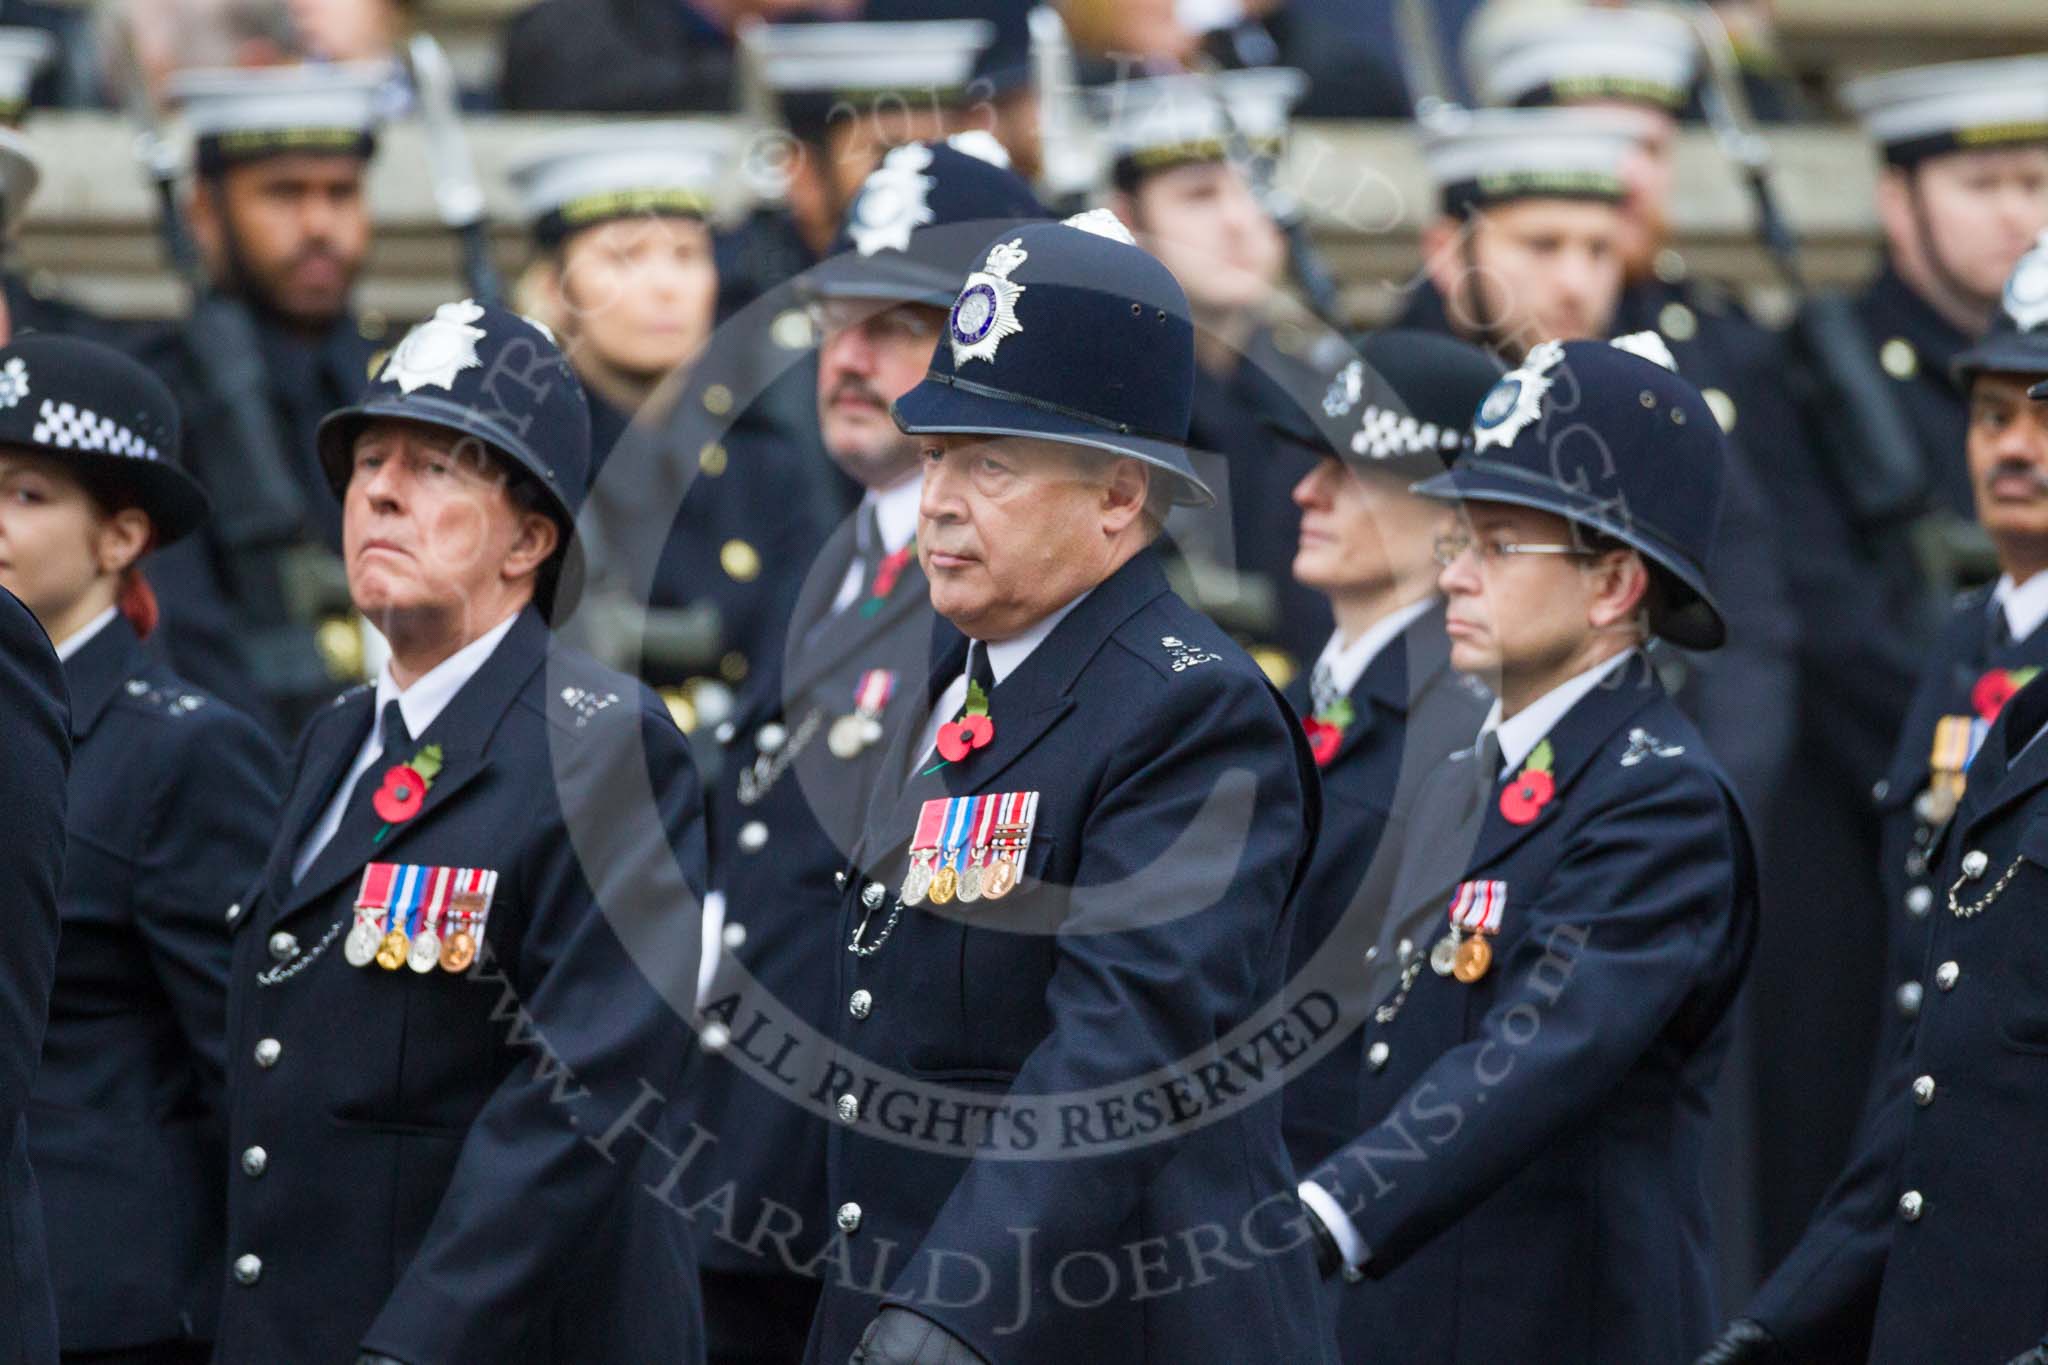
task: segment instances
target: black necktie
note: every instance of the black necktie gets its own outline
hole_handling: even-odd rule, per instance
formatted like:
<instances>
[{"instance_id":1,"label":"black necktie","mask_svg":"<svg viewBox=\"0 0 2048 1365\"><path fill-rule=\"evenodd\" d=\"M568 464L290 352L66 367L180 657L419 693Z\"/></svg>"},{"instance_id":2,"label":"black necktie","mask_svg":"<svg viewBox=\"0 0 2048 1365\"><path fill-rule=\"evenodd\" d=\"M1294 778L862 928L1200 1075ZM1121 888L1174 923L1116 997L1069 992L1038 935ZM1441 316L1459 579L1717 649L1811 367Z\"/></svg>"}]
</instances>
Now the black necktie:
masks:
<instances>
[{"instance_id":1,"label":"black necktie","mask_svg":"<svg viewBox=\"0 0 2048 1365\"><path fill-rule=\"evenodd\" d=\"M1987 659L1994 659L2014 643L2008 618L2000 601L1992 601L1987 624Z\"/></svg>"},{"instance_id":2,"label":"black necktie","mask_svg":"<svg viewBox=\"0 0 2048 1365\"><path fill-rule=\"evenodd\" d=\"M381 715L380 728L382 752L358 778L344 811L344 822L350 813L368 805L371 797L382 784L383 774L393 764L409 763L413 757L413 741L407 727L399 700L395 698L386 703Z\"/></svg>"},{"instance_id":3,"label":"black necktie","mask_svg":"<svg viewBox=\"0 0 2048 1365\"><path fill-rule=\"evenodd\" d=\"M1503 756L1497 730L1488 730L1482 737L1475 750L1475 762L1473 798L1482 804L1499 783Z\"/></svg>"}]
</instances>

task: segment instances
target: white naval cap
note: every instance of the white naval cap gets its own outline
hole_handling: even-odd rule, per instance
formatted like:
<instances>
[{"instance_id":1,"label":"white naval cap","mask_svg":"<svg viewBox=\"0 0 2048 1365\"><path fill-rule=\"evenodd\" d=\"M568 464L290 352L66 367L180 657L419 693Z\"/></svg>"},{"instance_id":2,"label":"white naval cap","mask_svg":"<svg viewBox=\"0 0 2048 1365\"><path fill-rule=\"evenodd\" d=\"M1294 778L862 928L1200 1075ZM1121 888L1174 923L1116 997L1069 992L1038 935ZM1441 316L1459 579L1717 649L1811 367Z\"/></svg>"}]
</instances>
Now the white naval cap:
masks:
<instances>
[{"instance_id":1,"label":"white naval cap","mask_svg":"<svg viewBox=\"0 0 2048 1365\"><path fill-rule=\"evenodd\" d=\"M348 63L252 68L186 70L171 77L167 90L196 139L200 171L208 173L235 162L288 153L334 153L367 156L372 152L391 71L384 63Z\"/></svg>"},{"instance_id":2,"label":"white naval cap","mask_svg":"<svg viewBox=\"0 0 2048 1365\"><path fill-rule=\"evenodd\" d=\"M1623 165L1640 139L1640 120L1623 111L1568 108L1517 108L1461 112L1421 125L1422 152L1428 174L1439 193L1444 211L1458 216L1480 207L1528 198L1567 198L1619 202L1624 196Z\"/></svg>"},{"instance_id":3,"label":"white naval cap","mask_svg":"<svg viewBox=\"0 0 2048 1365\"><path fill-rule=\"evenodd\" d=\"M1633 6L1590 6L1582 0L1498 0L1481 11L1468 26L1463 43L1464 66L1473 91L1482 103L1495 106L1569 104L1597 100L1614 100L1678 111L1688 103L1698 67L1698 40L1689 22L1667 10Z\"/></svg>"},{"instance_id":4,"label":"white naval cap","mask_svg":"<svg viewBox=\"0 0 2048 1365\"><path fill-rule=\"evenodd\" d=\"M977 56L996 38L996 24L982 18L888 22L793 23L760 25L748 30L743 39L764 84L780 98L785 118L793 127L822 126L838 117L833 106L843 100L858 104L855 114L870 113L870 103L884 96L900 97L911 111L958 103L968 92Z\"/></svg>"},{"instance_id":5,"label":"white naval cap","mask_svg":"<svg viewBox=\"0 0 2048 1365\"><path fill-rule=\"evenodd\" d=\"M1121 81L1089 90L1089 100L1120 184L1127 189L1144 174L1188 163L1228 159L1236 132L1255 153L1273 156L1283 147L1292 110L1309 88L1307 75L1293 68L1266 67L1229 70L1210 75L1177 74Z\"/></svg>"},{"instance_id":6,"label":"white naval cap","mask_svg":"<svg viewBox=\"0 0 2048 1365\"><path fill-rule=\"evenodd\" d=\"M0 26L0 123L18 124L26 111L32 86L38 74L56 56L55 36L47 30L33 27Z\"/></svg>"},{"instance_id":7,"label":"white naval cap","mask_svg":"<svg viewBox=\"0 0 2048 1365\"><path fill-rule=\"evenodd\" d=\"M511 184L535 238L544 246L557 246L576 231L618 218L652 216L709 217L724 201L736 163L737 141L732 127L702 121L668 120L609 124L552 135L538 143L509 170Z\"/></svg>"},{"instance_id":8,"label":"white naval cap","mask_svg":"<svg viewBox=\"0 0 2048 1365\"><path fill-rule=\"evenodd\" d=\"M1947 152L2048 143L2048 53L1915 67L1856 79L1844 85L1841 96L1893 164L1906 165Z\"/></svg>"}]
</instances>

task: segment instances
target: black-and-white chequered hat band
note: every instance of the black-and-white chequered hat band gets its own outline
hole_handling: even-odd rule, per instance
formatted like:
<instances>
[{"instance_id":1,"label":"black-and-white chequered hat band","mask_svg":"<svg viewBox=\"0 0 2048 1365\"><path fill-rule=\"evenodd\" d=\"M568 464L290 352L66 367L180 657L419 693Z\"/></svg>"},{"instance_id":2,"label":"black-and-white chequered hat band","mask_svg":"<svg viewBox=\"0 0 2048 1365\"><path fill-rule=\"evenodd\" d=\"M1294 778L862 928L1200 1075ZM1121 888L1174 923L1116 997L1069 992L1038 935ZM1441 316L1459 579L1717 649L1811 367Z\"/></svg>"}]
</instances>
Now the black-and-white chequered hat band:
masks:
<instances>
[{"instance_id":1,"label":"black-and-white chequered hat band","mask_svg":"<svg viewBox=\"0 0 2048 1365\"><path fill-rule=\"evenodd\" d=\"M1420 421L1412 415L1369 405L1362 414L1360 429L1352 436L1351 447L1354 454L1373 459L1385 459L1456 451L1464 435L1457 428L1446 428L1434 423Z\"/></svg>"},{"instance_id":2,"label":"black-and-white chequered hat band","mask_svg":"<svg viewBox=\"0 0 2048 1365\"><path fill-rule=\"evenodd\" d=\"M43 399L31 438L34 443L60 449L106 454L156 461L162 458L158 449L124 425L68 402Z\"/></svg>"}]
</instances>

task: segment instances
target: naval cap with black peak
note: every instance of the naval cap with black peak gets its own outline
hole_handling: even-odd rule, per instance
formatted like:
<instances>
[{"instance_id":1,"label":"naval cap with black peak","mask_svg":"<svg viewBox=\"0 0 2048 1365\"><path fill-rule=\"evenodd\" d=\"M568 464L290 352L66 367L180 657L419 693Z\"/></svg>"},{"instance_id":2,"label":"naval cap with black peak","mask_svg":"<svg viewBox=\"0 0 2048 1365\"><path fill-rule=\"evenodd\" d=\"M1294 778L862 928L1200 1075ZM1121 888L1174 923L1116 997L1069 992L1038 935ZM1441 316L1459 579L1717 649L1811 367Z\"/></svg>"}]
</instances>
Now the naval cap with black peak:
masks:
<instances>
[{"instance_id":1,"label":"naval cap with black peak","mask_svg":"<svg viewBox=\"0 0 2048 1365\"><path fill-rule=\"evenodd\" d=\"M0 123L18 126L27 111L35 79L57 54L56 36L47 29L24 26L0 26Z\"/></svg>"},{"instance_id":2,"label":"naval cap with black peak","mask_svg":"<svg viewBox=\"0 0 2048 1365\"><path fill-rule=\"evenodd\" d=\"M342 155L367 159L373 153L391 71L380 63L343 63L254 68L192 69L174 75L166 88L194 135L197 170L211 176L239 163L292 154Z\"/></svg>"},{"instance_id":3,"label":"naval cap with black peak","mask_svg":"<svg viewBox=\"0 0 2048 1365\"><path fill-rule=\"evenodd\" d=\"M1095 210L1061 222L1034 223L1002 234L981 253L982 259L958 293L927 377L893 404L897 425L908 434L981 434L1045 439L1135 458L1173 477L1176 502L1208 506L1215 496L1195 472L1186 450L1195 381L1194 335L1187 295L1166 267L1136 244L1113 214Z\"/></svg>"},{"instance_id":4,"label":"naval cap with black peak","mask_svg":"<svg viewBox=\"0 0 2048 1365\"><path fill-rule=\"evenodd\" d=\"M951 308L964 278L984 257L989 233L1002 224L1049 218L1050 214L1023 179L1009 169L991 135L976 131L935 142L911 142L891 149L862 185L833 244L829 259L807 275L802 286L812 297L887 300Z\"/></svg>"},{"instance_id":5,"label":"naval cap with black peak","mask_svg":"<svg viewBox=\"0 0 2048 1365\"><path fill-rule=\"evenodd\" d=\"M1698 69L1699 41L1690 23L1674 11L1638 5L1562 5L1556 0L1509 0L1484 7L1468 25L1462 42L1464 65L1470 84L1482 103L1491 106L1563 105L1598 100L1643 105L1675 113L1688 105Z\"/></svg>"},{"instance_id":6,"label":"naval cap with black peak","mask_svg":"<svg viewBox=\"0 0 2048 1365\"><path fill-rule=\"evenodd\" d=\"M1663 602L1650 621L1652 630L1674 644L1691 649L1715 649L1725 640L1725 622L1708 589L1706 565L1721 507L1726 455L1722 430L1700 390L1671 370L1669 353L1652 333L1606 341L1543 342L1487 394L1473 422L1473 445L1446 472L1416 485L1414 492L1441 500L1503 503L1548 511L1639 551L1664 584Z\"/></svg>"},{"instance_id":7,"label":"naval cap with black peak","mask_svg":"<svg viewBox=\"0 0 2048 1365\"><path fill-rule=\"evenodd\" d=\"M885 128L908 114L954 108L980 97L973 84L977 57L997 35L996 25L979 17L901 21L782 22L752 26L741 37L744 59L753 63L788 127L800 137L815 137L833 123L872 116Z\"/></svg>"},{"instance_id":8,"label":"naval cap with black peak","mask_svg":"<svg viewBox=\"0 0 2048 1365\"><path fill-rule=\"evenodd\" d=\"M1363 468L1379 468L1415 477L1440 472L1467 443L1474 412L1501 377L1504 367L1485 350L1439 334L1407 329L1389 329L1368 335L1336 357L1337 365L1279 377L1294 402L1266 417L1266 425L1294 443Z\"/></svg>"},{"instance_id":9,"label":"naval cap with black peak","mask_svg":"<svg viewBox=\"0 0 2048 1365\"><path fill-rule=\"evenodd\" d=\"M575 559L573 529L590 474L590 416L582 388L550 332L531 320L503 308L467 300L442 305L431 318L415 326L377 367L358 402L328 414L317 431L321 465L338 497L346 495L356 438L372 422L383 419L416 421L474 438L538 482L562 531L564 550ZM565 565L562 582L570 585L575 577Z\"/></svg>"},{"instance_id":10,"label":"naval cap with black peak","mask_svg":"<svg viewBox=\"0 0 2048 1365\"><path fill-rule=\"evenodd\" d=\"M2048 54L2034 54L1914 67L1861 78L1844 84L1842 97L1892 165L1911 166L1929 157L1952 152L2048 144Z\"/></svg>"},{"instance_id":11,"label":"naval cap with black peak","mask_svg":"<svg viewBox=\"0 0 2048 1365\"><path fill-rule=\"evenodd\" d=\"M179 466L180 422L176 401L169 389L143 365L112 348L83 339L48 333L29 333L0 348L0 447L33 452L64 464L87 486L106 496L130 495L150 516L159 546L180 539L205 521L210 507L201 486Z\"/></svg>"},{"instance_id":12,"label":"naval cap with black peak","mask_svg":"<svg viewBox=\"0 0 2048 1365\"><path fill-rule=\"evenodd\" d=\"M1253 67L1203 74L1179 73L1120 81L1089 90L1089 104L1109 153L1116 184L1127 191L1152 174L1185 165L1233 160L1247 153L1266 159L1283 152L1292 109L1308 91L1308 78L1301 70L1279 67Z\"/></svg>"},{"instance_id":13,"label":"naval cap with black peak","mask_svg":"<svg viewBox=\"0 0 2048 1365\"><path fill-rule=\"evenodd\" d=\"M541 141L509 171L510 181L535 239L543 248L557 247L577 232L619 219L659 217L708 218L720 206L737 156L736 136L728 126L701 121L665 120L617 123L559 134Z\"/></svg>"},{"instance_id":14,"label":"naval cap with black peak","mask_svg":"<svg viewBox=\"0 0 2048 1365\"><path fill-rule=\"evenodd\" d=\"M1495 205L1527 199L1560 198L1620 204L1627 195L1623 169L1639 144L1643 116L1637 111L1574 107L1492 109L1451 113L1421 127L1422 155L1444 212L1457 217Z\"/></svg>"},{"instance_id":15,"label":"naval cap with black peak","mask_svg":"<svg viewBox=\"0 0 2048 1365\"><path fill-rule=\"evenodd\" d=\"M1953 359L1951 367L1957 379L1966 386L1975 375L1990 372L2048 375L2048 232L2043 232L2035 245L2021 257L2007 281L1990 326L1983 338Z\"/></svg>"}]
</instances>

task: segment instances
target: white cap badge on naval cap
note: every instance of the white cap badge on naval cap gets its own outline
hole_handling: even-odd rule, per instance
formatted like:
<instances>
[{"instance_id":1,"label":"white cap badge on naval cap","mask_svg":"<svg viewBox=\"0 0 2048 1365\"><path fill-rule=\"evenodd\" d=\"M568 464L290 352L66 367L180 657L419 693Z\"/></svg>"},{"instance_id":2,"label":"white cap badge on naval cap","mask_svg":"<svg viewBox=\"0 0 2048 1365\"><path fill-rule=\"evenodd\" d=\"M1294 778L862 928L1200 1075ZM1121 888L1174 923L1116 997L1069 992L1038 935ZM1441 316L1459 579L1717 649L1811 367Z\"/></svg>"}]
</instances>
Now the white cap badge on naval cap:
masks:
<instances>
[{"instance_id":1,"label":"white cap badge on naval cap","mask_svg":"<svg viewBox=\"0 0 2048 1365\"><path fill-rule=\"evenodd\" d=\"M460 372L482 366L475 344L486 337L486 331L472 325L486 314L472 299L441 305L432 318L413 327L401 342L379 376L380 382L395 382L406 395L428 385L452 390Z\"/></svg>"},{"instance_id":2,"label":"white cap badge on naval cap","mask_svg":"<svg viewBox=\"0 0 2048 1365\"><path fill-rule=\"evenodd\" d=\"M1016 304L1026 287L1011 281L1008 276L1029 258L1018 238L991 247L983 269L970 274L954 305L949 322L949 337L956 370L972 358L994 363L1000 343L1008 337L1024 330L1016 315Z\"/></svg>"},{"instance_id":3,"label":"white cap badge on naval cap","mask_svg":"<svg viewBox=\"0 0 2048 1365\"><path fill-rule=\"evenodd\" d=\"M919 143L906 143L889 150L879 167L868 176L850 217L848 230L860 255L869 256L885 249L908 251L913 231L935 221L928 199L935 180L923 173L932 163L931 149Z\"/></svg>"},{"instance_id":4,"label":"white cap badge on naval cap","mask_svg":"<svg viewBox=\"0 0 2048 1365\"><path fill-rule=\"evenodd\" d=\"M2021 331L2032 332L2048 322L2048 231L2044 231L2034 246L2023 255L2008 279L2003 298L2004 310Z\"/></svg>"}]
</instances>

